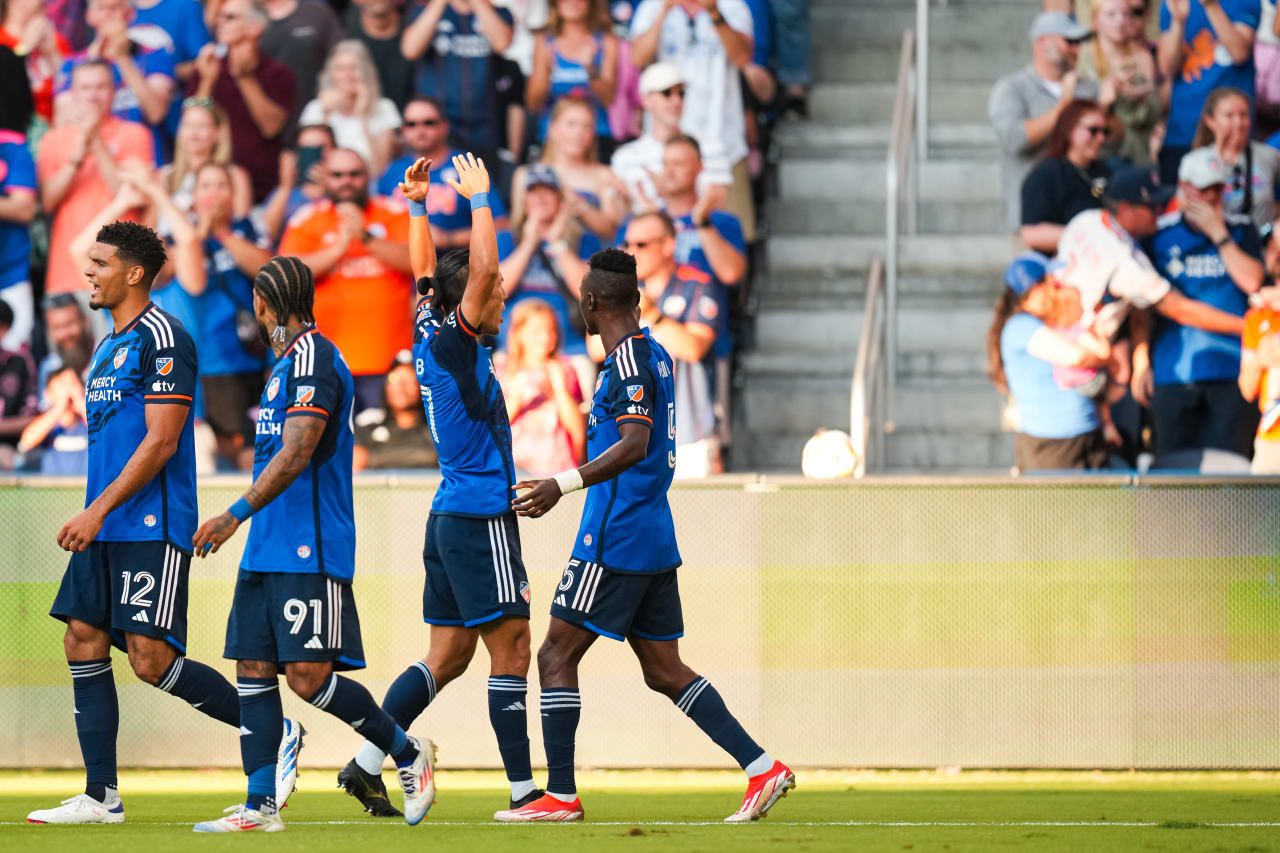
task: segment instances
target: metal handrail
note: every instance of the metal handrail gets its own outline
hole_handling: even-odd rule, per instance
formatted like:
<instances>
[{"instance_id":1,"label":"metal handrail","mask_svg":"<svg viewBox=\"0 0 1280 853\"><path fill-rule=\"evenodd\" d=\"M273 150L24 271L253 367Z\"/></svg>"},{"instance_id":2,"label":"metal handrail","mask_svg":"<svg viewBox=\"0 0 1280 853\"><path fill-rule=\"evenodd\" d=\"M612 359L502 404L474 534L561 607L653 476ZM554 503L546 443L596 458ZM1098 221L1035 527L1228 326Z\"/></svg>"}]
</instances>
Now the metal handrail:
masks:
<instances>
[{"instance_id":1,"label":"metal handrail","mask_svg":"<svg viewBox=\"0 0 1280 853\"><path fill-rule=\"evenodd\" d=\"M917 36L916 59L916 96L915 109L916 125L918 132L916 138L916 155L919 163L927 162L928 157L929 97L930 93L929 80L930 46L930 0L916 0L916 30Z\"/></svg>"},{"instance_id":2,"label":"metal handrail","mask_svg":"<svg viewBox=\"0 0 1280 853\"><path fill-rule=\"evenodd\" d=\"M884 261L877 255L870 265L862 327L858 345L851 390L850 433L855 454L854 476L860 478L866 475L870 462L873 470L883 470L883 440L884 435L885 369L883 342L883 334L886 324L881 305L884 288Z\"/></svg>"},{"instance_id":3,"label":"metal handrail","mask_svg":"<svg viewBox=\"0 0 1280 853\"><path fill-rule=\"evenodd\" d=\"M912 102L912 74L916 53L915 31L909 28L903 33L886 170L885 265L886 269L885 356L887 363L887 383L885 407L885 429L891 431L898 356L897 327L897 306L900 218L903 191L911 174L909 167L913 156L912 137L914 130ZM912 198L909 212L909 225L915 222L916 199ZM915 180L912 188L918 187L919 181Z\"/></svg>"}]
</instances>

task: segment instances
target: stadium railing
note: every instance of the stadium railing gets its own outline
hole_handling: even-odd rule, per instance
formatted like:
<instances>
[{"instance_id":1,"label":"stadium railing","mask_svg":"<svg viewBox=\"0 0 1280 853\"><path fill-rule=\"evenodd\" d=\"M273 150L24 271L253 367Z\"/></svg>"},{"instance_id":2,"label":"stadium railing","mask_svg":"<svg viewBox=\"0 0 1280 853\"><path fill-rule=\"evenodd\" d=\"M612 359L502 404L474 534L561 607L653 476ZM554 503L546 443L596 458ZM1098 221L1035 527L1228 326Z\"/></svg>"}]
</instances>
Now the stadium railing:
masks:
<instances>
[{"instance_id":1,"label":"stadium railing","mask_svg":"<svg viewBox=\"0 0 1280 853\"><path fill-rule=\"evenodd\" d=\"M884 264L881 257L873 257L869 271L862 327L858 344L851 389L850 434L855 455L854 476L860 479L870 472L880 472L885 468L884 437L887 366L884 349L884 334L886 327L884 300Z\"/></svg>"}]
</instances>

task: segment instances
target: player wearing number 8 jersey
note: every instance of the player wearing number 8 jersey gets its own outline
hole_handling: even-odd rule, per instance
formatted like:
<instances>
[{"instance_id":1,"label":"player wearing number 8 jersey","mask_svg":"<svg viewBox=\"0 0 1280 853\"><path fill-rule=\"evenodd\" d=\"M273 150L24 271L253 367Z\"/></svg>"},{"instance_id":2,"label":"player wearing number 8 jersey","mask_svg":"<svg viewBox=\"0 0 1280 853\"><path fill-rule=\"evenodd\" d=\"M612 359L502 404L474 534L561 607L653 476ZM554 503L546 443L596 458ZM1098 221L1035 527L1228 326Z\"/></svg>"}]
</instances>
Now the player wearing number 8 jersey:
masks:
<instances>
[{"instance_id":1,"label":"player wearing number 8 jersey","mask_svg":"<svg viewBox=\"0 0 1280 853\"><path fill-rule=\"evenodd\" d=\"M433 747L410 738L376 704L366 688L334 672L365 667L357 613L350 585L354 572L355 550L352 482L354 382L341 354L314 326L314 281L310 270L295 257L275 257L260 269L254 281L254 311L260 327L268 334L276 360L260 403L256 432L253 485L227 511L203 524L193 539L197 555L215 552L254 513L230 612L224 656L237 661L242 763L249 783L245 802L229 808L227 817L195 825L200 832L282 831L272 776L277 754L267 733L278 730L283 720L277 673L283 668L289 686L303 699L343 720L395 757L404 791L406 822L418 824L434 800Z\"/></svg>"},{"instance_id":2,"label":"player wearing number 8 jersey","mask_svg":"<svg viewBox=\"0 0 1280 853\"><path fill-rule=\"evenodd\" d=\"M793 773L756 744L727 709L717 690L680 660L678 642L684 631L676 574L680 562L667 495L676 462L673 363L664 348L638 326L639 291L634 257L610 248L593 256L582 286L581 310L589 333L599 334L608 354L597 383L588 426L588 464L548 479L517 484L517 490L532 489L513 504L519 514L537 518L553 508L563 494L589 486L580 529L551 609L552 622L538 656L544 743L548 765L547 793L533 803L494 814L497 821L580 821L584 815L574 779L574 742L581 711L577 666L598 635L629 643L638 658L646 685L666 695L745 769L749 784L741 808L725 820L732 822L759 819L796 784Z\"/></svg>"}]
</instances>

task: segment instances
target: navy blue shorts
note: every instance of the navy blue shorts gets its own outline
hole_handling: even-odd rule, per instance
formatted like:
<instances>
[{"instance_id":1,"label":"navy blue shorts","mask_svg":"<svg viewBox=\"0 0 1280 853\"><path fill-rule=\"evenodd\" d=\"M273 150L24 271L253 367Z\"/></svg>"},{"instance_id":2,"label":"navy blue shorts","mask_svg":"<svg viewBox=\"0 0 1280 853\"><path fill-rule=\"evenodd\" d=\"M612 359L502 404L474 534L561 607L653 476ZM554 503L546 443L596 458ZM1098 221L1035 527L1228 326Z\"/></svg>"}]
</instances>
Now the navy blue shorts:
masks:
<instances>
[{"instance_id":1,"label":"navy blue shorts","mask_svg":"<svg viewBox=\"0 0 1280 853\"><path fill-rule=\"evenodd\" d=\"M423 557L426 575L423 597L423 618L429 624L473 627L506 616L529 617L530 589L522 560L518 527L514 513L489 519L433 514L428 519Z\"/></svg>"},{"instance_id":2,"label":"navy blue shorts","mask_svg":"<svg viewBox=\"0 0 1280 853\"><path fill-rule=\"evenodd\" d=\"M656 574L646 574L616 571L574 558L565 569L551 608L551 615L611 639L622 641L629 636L661 641L678 639L684 632L681 606L675 569Z\"/></svg>"},{"instance_id":3,"label":"navy blue shorts","mask_svg":"<svg viewBox=\"0 0 1280 853\"><path fill-rule=\"evenodd\" d=\"M238 576L228 623L224 657L235 660L253 660L280 663L299 661L332 662L334 670L360 669L366 667L357 611L351 586L316 573L254 572L241 569Z\"/></svg>"},{"instance_id":4,"label":"navy blue shorts","mask_svg":"<svg viewBox=\"0 0 1280 853\"><path fill-rule=\"evenodd\" d=\"M114 645L127 652L124 634L132 633L165 640L183 655L186 649L188 578L191 556L166 542L111 542L93 541L84 552L73 552L50 612L51 616L65 621L76 619L108 632Z\"/></svg>"}]
</instances>

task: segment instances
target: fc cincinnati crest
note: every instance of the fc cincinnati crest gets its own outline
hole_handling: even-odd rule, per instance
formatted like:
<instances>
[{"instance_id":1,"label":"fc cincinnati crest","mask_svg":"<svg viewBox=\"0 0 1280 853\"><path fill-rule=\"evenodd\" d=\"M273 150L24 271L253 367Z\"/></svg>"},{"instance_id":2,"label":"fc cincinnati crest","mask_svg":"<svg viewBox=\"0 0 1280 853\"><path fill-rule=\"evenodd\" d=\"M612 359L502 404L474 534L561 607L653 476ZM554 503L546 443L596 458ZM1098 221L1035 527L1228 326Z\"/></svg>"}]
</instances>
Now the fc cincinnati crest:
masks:
<instances>
[{"instance_id":1,"label":"fc cincinnati crest","mask_svg":"<svg viewBox=\"0 0 1280 853\"><path fill-rule=\"evenodd\" d=\"M297 554L300 559L307 559L311 554L311 549L306 545L302 545L297 548Z\"/></svg>"},{"instance_id":2,"label":"fc cincinnati crest","mask_svg":"<svg viewBox=\"0 0 1280 853\"><path fill-rule=\"evenodd\" d=\"M633 402L640 402L643 398L643 385L629 385L626 390L628 398Z\"/></svg>"},{"instance_id":3,"label":"fc cincinnati crest","mask_svg":"<svg viewBox=\"0 0 1280 853\"><path fill-rule=\"evenodd\" d=\"M114 369L119 369L124 363L127 357L128 351L128 347L121 347L114 352L113 363Z\"/></svg>"},{"instance_id":4,"label":"fc cincinnati crest","mask_svg":"<svg viewBox=\"0 0 1280 853\"><path fill-rule=\"evenodd\" d=\"M314 396L315 386L297 386L297 392L296 403L303 405L310 403Z\"/></svg>"},{"instance_id":5,"label":"fc cincinnati crest","mask_svg":"<svg viewBox=\"0 0 1280 853\"><path fill-rule=\"evenodd\" d=\"M604 378L604 373L600 372L597 376L595 384L593 393L598 392L603 382Z\"/></svg>"},{"instance_id":6,"label":"fc cincinnati crest","mask_svg":"<svg viewBox=\"0 0 1280 853\"><path fill-rule=\"evenodd\" d=\"M168 375L171 373L173 365L173 358L171 357L156 358L156 370L159 375L164 376Z\"/></svg>"},{"instance_id":7,"label":"fc cincinnati crest","mask_svg":"<svg viewBox=\"0 0 1280 853\"><path fill-rule=\"evenodd\" d=\"M527 605L531 600L531 594L529 584L523 580L520 585L520 592L523 599Z\"/></svg>"},{"instance_id":8,"label":"fc cincinnati crest","mask_svg":"<svg viewBox=\"0 0 1280 853\"><path fill-rule=\"evenodd\" d=\"M267 389L267 397L268 401L273 401L279 389L280 383L280 378L277 376L271 379Z\"/></svg>"}]
</instances>

